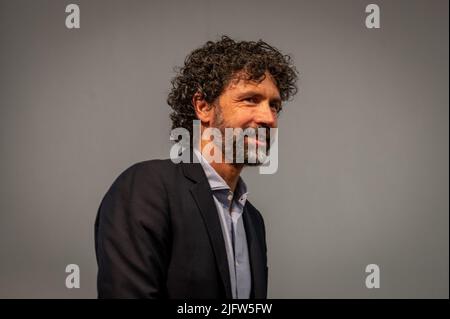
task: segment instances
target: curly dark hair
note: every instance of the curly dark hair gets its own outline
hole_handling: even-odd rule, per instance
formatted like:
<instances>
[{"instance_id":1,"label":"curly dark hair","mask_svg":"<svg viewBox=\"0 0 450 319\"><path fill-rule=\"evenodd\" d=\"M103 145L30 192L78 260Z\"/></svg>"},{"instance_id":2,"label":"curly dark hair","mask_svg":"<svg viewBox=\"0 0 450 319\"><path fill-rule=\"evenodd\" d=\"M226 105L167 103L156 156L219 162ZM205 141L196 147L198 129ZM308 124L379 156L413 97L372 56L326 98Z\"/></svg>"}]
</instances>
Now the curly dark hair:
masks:
<instances>
[{"instance_id":1,"label":"curly dark hair","mask_svg":"<svg viewBox=\"0 0 450 319\"><path fill-rule=\"evenodd\" d=\"M171 80L172 88L166 101L174 111L170 115L172 122L172 128L182 127L187 129L192 136L192 121L197 119L192 103L192 99L195 93L199 92L206 101L211 104L220 96L223 90L231 80L242 79L260 82L264 79L265 72L268 71L272 76L279 91L281 100L285 101L297 93L296 81L298 72L292 62L292 58L288 55L284 55L277 49L263 41L243 41L237 42L227 36L222 36L218 42L209 41L201 47L191 52L186 58L183 67L179 68L176 76Z\"/></svg>"}]
</instances>

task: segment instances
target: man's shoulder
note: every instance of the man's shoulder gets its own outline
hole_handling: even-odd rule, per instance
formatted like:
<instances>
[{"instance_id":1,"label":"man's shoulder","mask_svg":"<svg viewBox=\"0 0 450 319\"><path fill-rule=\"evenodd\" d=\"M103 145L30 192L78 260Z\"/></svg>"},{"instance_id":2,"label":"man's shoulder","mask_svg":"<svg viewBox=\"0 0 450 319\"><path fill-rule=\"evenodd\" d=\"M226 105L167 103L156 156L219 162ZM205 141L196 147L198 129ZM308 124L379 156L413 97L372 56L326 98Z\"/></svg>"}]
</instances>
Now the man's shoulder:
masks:
<instances>
[{"instance_id":1,"label":"man's shoulder","mask_svg":"<svg viewBox=\"0 0 450 319\"><path fill-rule=\"evenodd\" d=\"M176 171L179 164L174 163L171 159L152 159L150 160L146 160L137 162L129 166L120 173L120 175L132 175L137 173L141 173L157 174L163 172Z\"/></svg>"},{"instance_id":2,"label":"man's shoulder","mask_svg":"<svg viewBox=\"0 0 450 319\"><path fill-rule=\"evenodd\" d=\"M179 165L173 162L169 159L152 159L134 163L120 172L115 179L112 186L121 188L126 187L136 188L137 187L143 189L150 184L161 184L166 182L171 179L176 179L179 172Z\"/></svg>"},{"instance_id":3,"label":"man's shoulder","mask_svg":"<svg viewBox=\"0 0 450 319\"><path fill-rule=\"evenodd\" d=\"M133 164L124 171L125 172L129 171L132 172L134 171L142 173L158 173L171 171L175 171L179 165L175 163L170 159L152 159L150 160L141 161Z\"/></svg>"}]
</instances>

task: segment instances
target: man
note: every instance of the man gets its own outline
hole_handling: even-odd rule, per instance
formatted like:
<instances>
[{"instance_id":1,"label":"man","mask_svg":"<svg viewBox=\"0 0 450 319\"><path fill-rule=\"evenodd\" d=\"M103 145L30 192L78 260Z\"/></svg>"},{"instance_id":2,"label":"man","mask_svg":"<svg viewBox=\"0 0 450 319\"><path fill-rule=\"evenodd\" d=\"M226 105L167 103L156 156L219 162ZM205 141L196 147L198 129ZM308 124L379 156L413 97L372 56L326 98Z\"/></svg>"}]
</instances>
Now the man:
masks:
<instances>
[{"instance_id":1,"label":"man","mask_svg":"<svg viewBox=\"0 0 450 319\"><path fill-rule=\"evenodd\" d=\"M250 161L250 145L271 145L260 139L245 137L244 162L238 162L234 153L232 161L225 161L225 147L219 148L219 160L211 161L204 150L211 140L202 138L199 144L191 149L195 163L181 162L176 164L171 160L151 160L135 164L123 172L114 182L106 194L99 208L95 225L95 238L98 267L98 297L106 298L266 298L268 273L264 222L260 213L247 199L247 187L240 175L244 166L262 164ZM264 42L237 42L224 35L218 42L209 41L202 47L193 51L187 58L183 67L172 81L172 89L168 97L168 103L173 109L171 116L173 128L183 128L193 134L193 120L200 121L201 133L208 129L215 128L224 133L226 128L276 129L281 103L296 93L297 72L288 57ZM233 145L236 146L236 136L232 135Z\"/></svg>"}]
</instances>

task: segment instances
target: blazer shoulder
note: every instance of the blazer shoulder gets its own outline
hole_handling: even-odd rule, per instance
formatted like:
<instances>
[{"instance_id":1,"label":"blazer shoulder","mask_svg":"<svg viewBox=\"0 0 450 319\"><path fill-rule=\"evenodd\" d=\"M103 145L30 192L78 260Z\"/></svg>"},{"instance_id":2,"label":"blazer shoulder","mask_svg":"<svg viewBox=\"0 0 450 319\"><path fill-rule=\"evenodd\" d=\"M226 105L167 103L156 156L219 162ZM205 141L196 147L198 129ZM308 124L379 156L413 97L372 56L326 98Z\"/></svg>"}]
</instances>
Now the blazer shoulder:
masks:
<instances>
[{"instance_id":1,"label":"blazer shoulder","mask_svg":"<svg viewBox=\"0 0 450 319\"><path fill-rule=\"evenodd\" d=\"M155 159L149 160L142 161L135 163L128 167L119 174L118 179L126 179L132 177L138 173L143 174L160 175L166 173L176 170L176 165L178 165L174 163L169 159Z\"/></svg>"},{"instance_id":2,"label":"blazer shoulder","mask_svg":"<svg viewBox=\"0 0 450 319\"><path fill-rule=\"evenodd\" d=\"M150 185L158 184L162 185L167 177L175 174L177 170L177 164L173 163L170 159L154 159L152 160L141 161L131 165L118 174L111 186L109 191L116 189L126 193L133 191L143 190Z\"/></svg>"},{"instance_id":3,"label":"blazer shoulder","mask_svg":"<svg viewBox=\"0 0 450 319\"><path fill-rule=\"evenodd\" d=\"M124 171L130 170L134 170L143 173L149 172L150 173L156 173L167 172L176 170L177 164L173 163L170 159L154 159L150 160L147 160L138 162L132 165Z\"/></svg>"}]
</instances>

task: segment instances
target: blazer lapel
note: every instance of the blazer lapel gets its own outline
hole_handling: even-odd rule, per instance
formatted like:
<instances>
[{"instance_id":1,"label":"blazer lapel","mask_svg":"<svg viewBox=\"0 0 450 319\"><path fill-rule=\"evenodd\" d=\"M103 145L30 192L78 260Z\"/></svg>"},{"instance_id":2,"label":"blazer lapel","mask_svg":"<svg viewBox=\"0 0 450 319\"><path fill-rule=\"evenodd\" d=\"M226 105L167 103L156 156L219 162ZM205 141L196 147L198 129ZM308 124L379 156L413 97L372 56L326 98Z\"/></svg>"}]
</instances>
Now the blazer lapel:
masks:
<instances>
[{"instance_id":1,"label":"blazer lapel","mask_svg":"<svg viewBox=\"0 0 450 319\"><path fill-rule=\"evenodd\" d=\"M183 168L185 176L196 182L191 188L190 191L200 211L205 223L214 252L215 257L221 278L225 288L226 298L230 299L232 298L230 278L228 263L224 239L216 206L213 199L213 195L201 164L196 163L190 164L183 163Z\"/></svg>"},{"instance_id":2,"label":"blazer lapel","mask_svg":"<svg viewBox=\"0 0 450 319\"><path fill-rule=\"evenodd\" d=\"M267 296L267 285L265 273L265 259L263 255L263 248L261 244L263 239L258 237L252 216L252 212L248 205L245 205L243 214L244 226L246 231L247 243L249 250L249 255L252 277L253 293L253 297L257 299L266 298Z\"/></svg>"}]
</instances>

